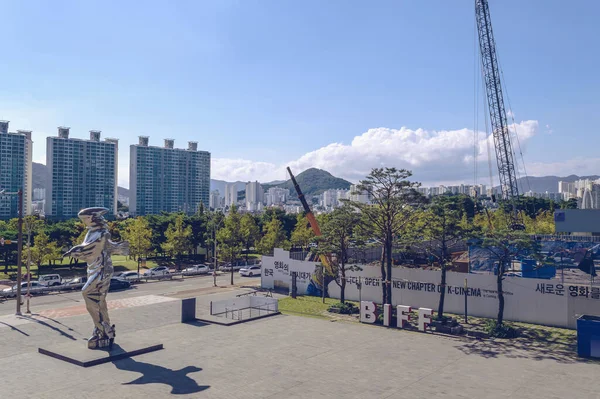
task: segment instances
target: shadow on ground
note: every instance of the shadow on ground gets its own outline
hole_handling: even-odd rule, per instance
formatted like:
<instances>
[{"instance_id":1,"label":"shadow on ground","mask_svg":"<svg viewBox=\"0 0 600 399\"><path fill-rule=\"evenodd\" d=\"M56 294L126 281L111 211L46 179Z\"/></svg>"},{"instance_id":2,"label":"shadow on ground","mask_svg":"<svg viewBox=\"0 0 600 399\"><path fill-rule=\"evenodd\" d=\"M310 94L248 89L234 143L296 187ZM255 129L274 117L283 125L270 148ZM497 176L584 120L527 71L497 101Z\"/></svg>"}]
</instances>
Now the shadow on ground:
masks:
<instances>
[{"instance_id":1,"label":"shadow on ground","mask_svg":"<svg viewBox=\"0 0 600 399\"><path fill-rule=\"evenodd\" d=\"M43 318L62 326L67 328L68 331L76 331L71 328L53 319L38 314L34 314L30 316L18 316L19 318L31 321L41 325L47 327L65 337L72 340L77 340L77 338L65 331L58 327L56 327L45 321L36 317L38 317ZM32 316L37 316L33 318Z\"/></svg>"},{"instance_id":2,"label":"shadow on ground","mask_svg":"<svg viewBox=\"0 0 600 399\"><path fill-rule=\"evenodd\" d=\"M575 363L588 361L577 356L576 339L558 342L553 340L546 339L543 333L535 332L534 336L525 336L515 339L501 339L471 340L455 348L468 355L478 355L487 358L505 357L510 358L520 358L536 360L552 360L562 363Z\"/></svg>"},{"instance_id":3,"label":"shadow on ground","mask_svg":"<svg viewBox=\"0 0 600 399\"><path fill-rule=\"evenodd\" d=\"M137 372L142 374L142 376L134 380L123 385L163 384L171 386L171 394L188 394L200 392L211 387L207 385L200 385L192 378L187 374L199 372L203 369L195 366L188 366L178 370L174 370L161 366L143 362L139 362L132 358L129 358L112 362L118 370Z\"/></svg>"}]
</instances>

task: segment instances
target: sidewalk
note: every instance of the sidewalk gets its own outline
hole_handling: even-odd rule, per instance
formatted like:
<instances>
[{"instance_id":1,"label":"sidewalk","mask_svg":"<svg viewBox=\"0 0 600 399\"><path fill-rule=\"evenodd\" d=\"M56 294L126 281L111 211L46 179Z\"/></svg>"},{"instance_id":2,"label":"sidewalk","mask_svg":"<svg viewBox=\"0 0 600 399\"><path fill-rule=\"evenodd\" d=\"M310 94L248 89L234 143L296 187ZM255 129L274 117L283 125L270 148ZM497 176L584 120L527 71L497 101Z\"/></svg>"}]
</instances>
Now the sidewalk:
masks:
<instances>
[{"instance_id":1,"label":"sidewalk","mask_svg":"<svg viewBox=\"0 0 600 399\"><path fill-rule=\"evenodd\" d=\"M489 350L487 344L394 329L295 316L277 316L228 327L199 323L179 324L179 301L173 301L115 309L110 315L117 328L117 345L120 337L153 340L165 344L163 350L85 369L36 353L39 346L71 342L75 345L85 345L84 337L91 332L91 323L87 314L53 319L40 317L17 326L0 326L0 372L2 376L1 397L44 398L119 398L165 398L175 394L198 398L430 398L434 397L463 398L598 398L600 364L555 358L523 349L509 350L499 353ZM208 301L236 296L234 291L198 298L198 311L208 312Z\"/></svg>"}]
</instances>

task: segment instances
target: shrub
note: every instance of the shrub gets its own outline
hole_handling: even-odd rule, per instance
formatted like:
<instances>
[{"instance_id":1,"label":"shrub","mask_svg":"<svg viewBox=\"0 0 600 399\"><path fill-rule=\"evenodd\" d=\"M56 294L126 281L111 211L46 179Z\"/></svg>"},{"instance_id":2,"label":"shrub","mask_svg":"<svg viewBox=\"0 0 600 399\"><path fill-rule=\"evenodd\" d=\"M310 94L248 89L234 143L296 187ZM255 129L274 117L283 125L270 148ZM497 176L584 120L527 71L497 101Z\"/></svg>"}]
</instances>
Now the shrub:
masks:
<instances>
[{"instance_id":1,"label":"shrub","mask_svg":"<svg viewBox=\"0 0 600 399\"><path fill-rule=\"evenodd\" d=\"M484 327L486 333L491 337L509 339L518 337L519 333L518 329L507 323L504 323L498 326L496 320L488 320Z\"/></svg>"},{"instance_id":2,"label":"shrub","mask_svg":"<svg viewBox=\"0 0 600 399\"><path fill-rule=\"evenodd\" d=\"M329 312L334 312L342 314L351 314L358 313L358 307L352 303L348 302L344 303L339 302L330 306L328 309Z\"/></svg>"}]
</instances>

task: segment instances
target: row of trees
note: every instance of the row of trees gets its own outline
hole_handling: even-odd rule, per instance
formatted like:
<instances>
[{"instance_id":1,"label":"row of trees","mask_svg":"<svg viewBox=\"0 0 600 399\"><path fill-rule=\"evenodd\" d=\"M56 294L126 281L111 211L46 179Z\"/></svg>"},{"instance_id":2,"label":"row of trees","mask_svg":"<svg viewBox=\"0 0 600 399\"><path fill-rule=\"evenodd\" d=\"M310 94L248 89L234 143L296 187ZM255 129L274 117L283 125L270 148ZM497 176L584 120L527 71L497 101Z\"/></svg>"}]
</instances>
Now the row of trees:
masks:
<instances>
[{"instance_id":1,"label":"row of trees","mask_svg":"<svg viewBox=\"0 0 600 399\"><path fill-rule=\"evenodd\" d=\"M463 195L438 196L428 201L416 191L420 184L411 180L411 171L392 168L375 168L356 188L368 194L372 201L371 205L348 201L330 214L317 215L322 231L317 250L331 257L334 269L333 278L340 286L343 303L345 289L349 250L368 246L367 241L383 247L383 255L380 261L383 303L392 304L392 256L394 248L399 246L419 248L429 254L441 268L441 285L445 288L447 267L451 264L451 249L459 242L479 237L482 244L498 262L498 284L499 310L497 323L501 326L503 319L503 307L502 282L506 268L512 258L526 252L535 254L535 244L526 233L553 234L553 203L523 200L521 207L526 227L524 233L509 230L508 214L504 206L493 212L487 212L470 198ZM289 215L281 210L270 208L260 216L239 213L234 206L227 215L200 211L192 216L179 213L154 215L109 222L109 228L115 240L123 239L130 241L131 255L136 258L154 255L180 259L183 254L196 255L199 248L213 248L216 239L219 259L225 262L235 262L245 253L246 261L251 251L269 255L275 248L309 248L316 239L304 215ZM31 253L32 261L40 266L60 257L66 248L82 241L85 233L84 226L76 220L57 222L46 222L27 217L25 223L34 238ZM11 237L16 230L16 220L0 223L0 236ZM437 316L442 318L444 311L445 289L441 289Z\"/></svg>"},{"instance_id":2,"label":"row of trees","mask_svg":"<svg viewBox=\"0 0 600 399\"><path fill-rule=\"evenodd\" d=\"M440 285L441 285L437 317L443 320L447 269L452 265L451 251L457 244L470 240L478 240L479 245L489 251L490 256L497 264L497 288L499 304L496 326L500 329L503 323L504 301L502 282L509 264L516 257L539 257L539 246L529 233L550 234L554 233L553 210L540 208L537 214L532 215L523 209L526 231L514 231L509 228L510 219L505 206L501 205L497 211L489 212L482 209L468 197L452 195L435 197L430 200L420 195L417 190L419 183L410 180L411 171L392 168L378 168L372 170L371 174L358 184L357 189L368 194L373 204L365 204L349 201L324 218L320 240L319 251L330 256L334 267L334 279L341 289L341 302L345 300L345 286L349 248L367 245L366 238L375 239L383 248L381 263L382 295L384 304L392 304L392 251L397 247L420 249L434 259L441 269Z\"/></svg>"}]
</instances>

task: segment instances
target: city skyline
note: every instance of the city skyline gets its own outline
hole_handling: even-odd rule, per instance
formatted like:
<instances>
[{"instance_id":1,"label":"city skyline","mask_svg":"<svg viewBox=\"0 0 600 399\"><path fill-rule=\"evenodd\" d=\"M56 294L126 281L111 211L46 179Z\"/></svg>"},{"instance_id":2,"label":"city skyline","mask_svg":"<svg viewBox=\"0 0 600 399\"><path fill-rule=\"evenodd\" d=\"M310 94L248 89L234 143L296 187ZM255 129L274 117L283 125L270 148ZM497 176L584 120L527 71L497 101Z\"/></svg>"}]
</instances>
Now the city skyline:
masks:
<instances>
[{"instance_id":1,"label":"city skyline","mask_svg":"<svg viewBox=\"0 0 600 399\"><path fill-rule=\"evenodd\" d=\"M314 166L355 183L374 166L396 166L413 170L415 179L428 185L474 183L473 128L478 125L478 183L489 184L482 98L477 95L478 108L474 105L475 64L472 2L435 2L434 6L413 2L383 2L374 7L363 4L312 1L281 4L219 1L176 5L152 3L142 9L133 5L104 4L100 6L58 1L30 9L25 5L7 1L4 6L5 21L4 50L14 59L26 59L29 63L1 63L0 73L9 79L0 91L0 119L10 120L12 126L33 131L34 161L45 163L44 141L59 125L71 126L74 136L83 137L91 127L120 138L119 185L129 187L127 149L143 134L157 139L174 138L177 146L192 139L213 155L211 168L214 179L269 182L286 178L285 165L299 171ZM490 3L499 54L529 176L598 174L600 163L593 146L579 145L593 139L600 118L596 93L600 87L594 70L599 54L583 49L592 48L599 29L593 18L600 5L590 0L577 9L558 1L508 1ZM89 27L110 19L113 29L101 33ZM542 5L544 18L532 18ZM32 26L25 33L21 26Z\"/></svg>"}]
</instances>

